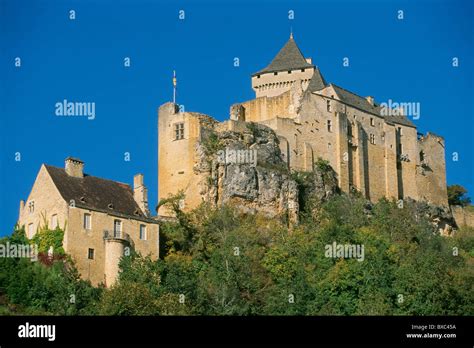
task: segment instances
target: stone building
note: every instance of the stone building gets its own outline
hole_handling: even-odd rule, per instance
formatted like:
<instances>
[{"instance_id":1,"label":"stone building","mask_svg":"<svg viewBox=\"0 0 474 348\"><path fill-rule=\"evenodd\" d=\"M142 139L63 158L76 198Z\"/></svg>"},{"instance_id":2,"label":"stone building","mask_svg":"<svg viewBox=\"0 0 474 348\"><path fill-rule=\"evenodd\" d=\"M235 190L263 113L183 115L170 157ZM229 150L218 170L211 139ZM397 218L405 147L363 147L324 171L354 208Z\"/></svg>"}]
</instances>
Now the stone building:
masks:
<instances>
[{"instance_id":1,"label":"stone building","mask_svg":"<svg viewBox=\"0 0 474 348\"><path fill-rule=\"evenodd\" d=\"M209 116L193 112L181 112L176 104L168 103L161 106L158 111L158 198L162 199L181 191L186 195L181 204L184 209L191 209L207 199L204 179L198 170L200 159L199 148L211 129L223 132L244 130L250 121L271 128L277 134L282 157L290 170L312 171L318 157L328 161L337 174L338 187L345 192L356 190L374 202L383 197L398 199L409 198L440 206L447 206L447 196L444 139L432 133L420 134L401 108L396 110L384 108L371 97L362 97L339 86L326 81L318 67L314 65L311 58L304 58L292 35L269 65L251 76L251 84L255 94L255 99L231 105L230 119L220 123ZM168 213L163 206L158 213L165 215Z\"/></svg>"},{"instance_id":2,"label":"stone building","mask_svg":"<svg viewBox=\"0 0 474 348\"><path fill-rule=\"evenodd\" d=\"M149 215L147 193L142 174L135 175L133 189L129 185L88 175L83 172L84 164L81 160L69 157L65 162L65 169L43 164L40 169L27 200L20 202L20 207L18 225L24 226L28 238L32 238L38 230L46 225L52 229L59 227L64 230L63 248L72 257L83 279L89 279L94 286L103 282L107 287L113 284L118 273L118 262L125 253L133 249L145 255L151 255L155 260L159 254L159 223Z\"/></svg>"}]
</instances>

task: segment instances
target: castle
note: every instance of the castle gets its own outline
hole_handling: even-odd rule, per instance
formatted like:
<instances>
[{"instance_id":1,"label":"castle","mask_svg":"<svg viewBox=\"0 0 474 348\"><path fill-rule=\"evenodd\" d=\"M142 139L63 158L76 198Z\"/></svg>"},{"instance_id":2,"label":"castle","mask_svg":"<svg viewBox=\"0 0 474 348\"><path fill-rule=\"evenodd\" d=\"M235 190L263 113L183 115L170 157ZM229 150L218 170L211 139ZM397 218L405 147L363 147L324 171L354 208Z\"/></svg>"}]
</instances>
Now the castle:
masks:
<instances>
[{"instance_id":1,"label":"castle","mask_svg":"<svg viewBox=\"0 0 474 348\"><path fill-rule=\"evenodd\" d=\"M298 220L298 187L288 174L291 170L314 172L318 159L326 160L335 171L335 182L330 185L320 180L321 198L336 187L345 192L357 191L372 202L384 197L398 199L410 198L442 207L448 207L446 181L444 139L434 134L420 135L414 124L399 110L392 116L384 115L382 106L377 104L373 97L361 97L325 80L310 58L304 58L292 36L268 66L252 75L251 80L256 99L231 105L229 121L219 122L207 115L193 112L181 112L177 103L166 103L158 108L158 201L183 192L180 208L189 211L203 202L218 204L231 200L272 215L286 211L290 219ZM21 200L18 224L24 226L28 237L32 238L44 225L64 229L63 248L75 261L82 278L88 279L94 284L112 285L117 278L119 260L130 248L155 259L159 257L159 222L171 214L165 205L158 208L158 216L152 216L148 207L147 191L142 174L135 175L133 186L84 174L84 162L76 158L68 157L64 169L42 164L26 203ZM205 145L216 136L234 156L233 160L208 161ZM258 129L259 135L249 133L249 129ZM238 159L249 162L242 167ZM467 219L459 212L459 219Z\"/></svg>"},{"instance_id":2,"label":"castle","mask_svg":"<svg viewBox=\"0 0 474 348\"><path fill-rule=\"evenodd\" d=\"M371 97L364 98L325 80L318 67L314 65L311 58L304 58L292 35L268 66L252 75L251 82L255 95L255 99L232 105L230 109L230 119L224 122L218 122L209 116L193 112L180 112L178 105L171 103L163 104L158 111L158 200L183 192L182 208L188 211L207 199L206 184L196 168L199 164L199 148L210 132L244 131L249 122L270 127L277 135L282 156L289 170L312 171L318 158L328 161L337 174L338 187L344 192L357 191L373 202L383 197L398 199L410 198L440 206L448 206L447 195L444 138L431 133L422 135L404 113L404 109L386 110ZM166 208L160 207L159 214L167 214Z\"/></svg>"}]
</instances>

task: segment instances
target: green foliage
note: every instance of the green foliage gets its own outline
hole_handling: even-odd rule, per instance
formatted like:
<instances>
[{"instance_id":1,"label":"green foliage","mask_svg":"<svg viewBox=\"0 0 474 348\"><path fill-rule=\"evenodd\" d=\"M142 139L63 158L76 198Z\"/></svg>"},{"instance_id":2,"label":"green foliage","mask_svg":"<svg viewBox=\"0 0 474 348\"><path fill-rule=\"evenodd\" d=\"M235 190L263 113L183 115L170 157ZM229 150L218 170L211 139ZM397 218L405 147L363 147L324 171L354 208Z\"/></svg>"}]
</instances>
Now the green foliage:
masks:
<instances>
[{"instance_id":1,"label":"green foliage","mask_svg":"<svg viewBox=\"0 0 474 348\"><path fill-rule=\"evenodd\" d=\"M329 161L323 159L319 157L316 162L315 164L315 168L316 167L323 172L327 172L332 170L332 168L330 165Z\"/></svg>"},{"instance_id":2,"label":"green foliage","mask_svg":"<svg viewBox=\"0 0 474 348\"><path fill-rule=\"evenodd\" d=\"M409 201L400 209L395 201L382 200L375 204L369 204L362 197L339 195L322 204L316 219L307 219L290 229L277 219L269 219L263 216L241 214L228 205L215 210L204 204L192 212L176 211L179 216L175 222L163 224L160 229L170 247L159 261L134 253L121 259L119 279L111 289L97 289L82 281L69 262L56 262L50 267L23 259L0 259L0 313L143 315L474 315L474 229L462 228L452 237L441 237L429 221L415 212L415 207ZM364 246L363 258L327 257L325 250L334 243ZM10 239L22 240L22 232L19 228ZM74 305L67 301L73 292L78 300ZM165 202L173 207L179 197L174 197Z\"/></svg>"},{"instance_id":3,"label":"green foliage","mask_svg":"<svg viewBox=\"0 0 474 348\"><path fill-rule=\"evenodd\" d=\"M0 258L0 295L7 299L6 314L45 315L81 315L96 314L96 304L100 296L101 289L92 287L90 283L80 279L78 272L70 261L55 261L49 266L23 258ZM14 243L14 236L8 242Z\"/></svg>"},{"instance_id":4,"label":"green foliage","mask_svg":"<svg viewBox=\"0 0 474 348\"><path fill-rule=\"evenodd\" d=\"M63 245L64 231L57 227L56 229L52 230L46 225L40 228L33 238L31 239L31 243L38 245L38 251L46 253L52 247L55 254L63 255L64 253Z\"/></svg>"},{"instance_id":5,"label":"green foliage","mask_svg":"<svg viewBox=\"0 0 474 348\"><path fill-rule=\"evenodd\" d=\"M467 206L471 203L471 199L467 196L467 191L463 186L459 185L450 185L447 187L448 197L448 201L450 205L456 205Z\"/></svg>"},{"instance_id":6,"label":"green foliage","mask_svg":"<svg viewBox=\"0 0 474 348\"><path fill-rule=\"evenodd\" d=\"M206 155L209 156L215 154L220 150L224 148L224 145L220 140L217 134L213 132L211 132L207 137L206 136L202 142L202 143L204 147Z\"/></svg>"}]
</instances>

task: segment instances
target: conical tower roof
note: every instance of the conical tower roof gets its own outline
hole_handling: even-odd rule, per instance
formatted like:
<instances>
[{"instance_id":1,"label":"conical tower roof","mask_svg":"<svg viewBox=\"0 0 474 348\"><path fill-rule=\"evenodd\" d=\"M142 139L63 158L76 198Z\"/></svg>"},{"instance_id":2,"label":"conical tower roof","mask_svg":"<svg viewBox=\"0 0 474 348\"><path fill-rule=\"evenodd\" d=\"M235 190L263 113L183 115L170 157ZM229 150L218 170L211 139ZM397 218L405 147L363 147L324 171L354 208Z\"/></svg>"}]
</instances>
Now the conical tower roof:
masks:
<instances>
[{"instance_id":1,"label":"conical tower roof","mask_svg":"<svg viewBox=\"0 0 474 348\"><path fill-rule=\"evenodd\" d=\"M253 74L252 76L268 73L282 71L286 71L307 68L314 68L314 66L306 61L303 55L297 45L292 35L283 47L278 53L269 65L265 68Z\"/></svg>"}]
</instances>

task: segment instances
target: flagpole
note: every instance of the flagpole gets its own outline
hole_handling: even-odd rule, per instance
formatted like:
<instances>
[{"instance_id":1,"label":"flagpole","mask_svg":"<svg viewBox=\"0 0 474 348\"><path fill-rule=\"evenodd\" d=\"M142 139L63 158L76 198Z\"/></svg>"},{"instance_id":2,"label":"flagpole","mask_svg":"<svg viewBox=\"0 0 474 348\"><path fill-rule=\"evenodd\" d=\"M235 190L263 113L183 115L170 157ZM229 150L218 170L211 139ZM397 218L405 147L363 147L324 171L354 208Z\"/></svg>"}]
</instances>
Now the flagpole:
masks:
<instances>
[{"instance_id":1,"label":"flagpole","mask_svg":"<svg viewBox=\"0 0 474 348\"><path fill-rule=\"evenodd\" d=\"M174 69L173 72L173 103L176 104L176 92L177 82L176 73Z\"/></svg>"}]
</instances>

